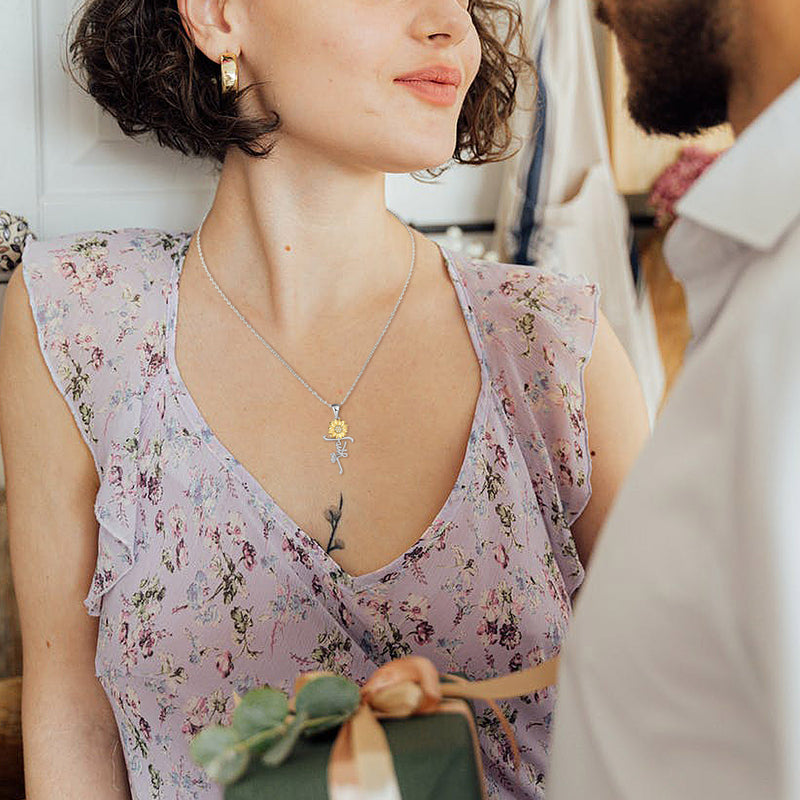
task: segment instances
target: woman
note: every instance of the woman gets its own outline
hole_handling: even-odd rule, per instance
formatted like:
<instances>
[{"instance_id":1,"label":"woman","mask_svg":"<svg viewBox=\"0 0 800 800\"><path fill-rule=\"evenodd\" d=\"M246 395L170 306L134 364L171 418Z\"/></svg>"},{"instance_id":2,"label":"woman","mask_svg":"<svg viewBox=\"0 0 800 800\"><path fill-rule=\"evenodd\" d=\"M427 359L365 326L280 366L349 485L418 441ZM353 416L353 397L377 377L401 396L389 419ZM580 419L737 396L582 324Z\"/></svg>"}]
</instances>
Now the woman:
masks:
<instances>
[{"instance_id":1,"label":"woman","mask_svg":"<svg viewBox=\"0 0 800 800\"><path fill-rule=\"evenodd\" d=\"M477 679L534 664L556 653L602 518L648 430L637 382L608 325L596 316L596 287L532 269L472 263L444 252L385 211L384 173L432 168L453 156L478 163L503 149L515 75L491 24L506 2L441 0L294 0L146 0L140 3L91 0L78 25L73 51L91 91L129 133L154 130L162 144L222 161L221 177L210 213L194 235L140 229L75 235L29 246L8 288L0 352L1 424L15 573L25 648L24 728L28 798L219 798L187 753L189 740L203 727L229 718L234 695L264 682L288 691L297 672L327 667L362 681L379 663L412 652ZM553 691L503 704L517 731L524 764L515 774L506 744L490 714L478 718L490 797L541 797ZM252 89L239 98L227 88L237 80Z\"/></svg>"}]
</instances>

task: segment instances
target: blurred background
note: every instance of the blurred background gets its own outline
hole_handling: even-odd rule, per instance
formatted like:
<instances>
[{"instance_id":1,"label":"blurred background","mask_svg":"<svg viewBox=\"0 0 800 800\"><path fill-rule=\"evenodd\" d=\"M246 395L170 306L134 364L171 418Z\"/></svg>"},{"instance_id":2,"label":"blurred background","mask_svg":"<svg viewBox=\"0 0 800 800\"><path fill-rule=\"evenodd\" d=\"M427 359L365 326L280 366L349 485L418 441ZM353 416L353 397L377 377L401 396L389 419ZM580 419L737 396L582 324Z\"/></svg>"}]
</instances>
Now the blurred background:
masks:
<instances>
[{"instance_id":1,"label":"blurred background","mask_svg":"<svg viewBox=\"0 0 800 800\"><path fill-rule=\"evenodd\" d=\"M421 182L408 175L389 175L386 187L388 207L422 231L446 245L480 258L528 264L569 274L582 274L601 285L603 308L635 365L653 420L679 368L689 336L681 289L672 279L661 255L661 244L671 222L673 204L732 138L723 128L697 141L645 137L634 128L625 109L626 83L613 40L594 20L592 0L522 0L528 47L539 68L537 82L519 87L519 109L514 121L518 153L503 163L474 167L454 166L435 182ZM5 55L5 74L0 90L0 311L6 282L17 265L26 235L46 238L81 230L141 227L192 231L210 203L216 179L211 166L173 154L145 141L131 141L67 77L61 65L65 26L76 5L72 0L2 0L0 49ZM0 460L0 797L22 797L18 709L21 654L8 561L3 471Z\"/></svg>"}]
</instances>

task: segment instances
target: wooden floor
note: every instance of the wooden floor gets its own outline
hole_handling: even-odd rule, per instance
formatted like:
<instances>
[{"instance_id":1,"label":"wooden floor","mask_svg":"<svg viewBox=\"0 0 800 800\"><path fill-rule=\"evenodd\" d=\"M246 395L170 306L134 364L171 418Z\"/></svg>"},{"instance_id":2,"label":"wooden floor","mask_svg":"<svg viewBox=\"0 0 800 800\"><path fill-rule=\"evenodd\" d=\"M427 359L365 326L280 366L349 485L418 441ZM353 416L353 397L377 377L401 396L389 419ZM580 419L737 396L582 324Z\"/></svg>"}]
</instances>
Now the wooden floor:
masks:
<instances>
[{"instance_id":1,"label":"wooden floor","mask_svg":"<svg viewBox=\"0 0 800 800\"><path fill-rule=\"evenodd\" d=\"M655 320L658 342L665 370L665 390L662 402L668 395L682 367L685 351L691 336L682 286L674 279L664 259L662 250L664 233L660 231L654 231L641 246L641 267L651 299Z\"/></svg>"}]
</instances>

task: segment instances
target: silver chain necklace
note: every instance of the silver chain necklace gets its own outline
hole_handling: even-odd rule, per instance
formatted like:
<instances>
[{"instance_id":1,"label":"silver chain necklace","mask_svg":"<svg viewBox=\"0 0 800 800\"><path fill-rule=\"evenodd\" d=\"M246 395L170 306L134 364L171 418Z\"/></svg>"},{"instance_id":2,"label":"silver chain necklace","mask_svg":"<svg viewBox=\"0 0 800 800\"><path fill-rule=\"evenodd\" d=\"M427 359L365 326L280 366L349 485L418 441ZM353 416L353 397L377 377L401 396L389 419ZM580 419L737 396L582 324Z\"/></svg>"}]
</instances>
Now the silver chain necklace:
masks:
<instances>
[{"instance_id":1,"label":"silver chain necklace","mask_svg":"<svg viewBox=\"0 0 800 800\"><path fill-rule=\"evenodd\" d=\"M322 439L335 443L335 450L330 455L331 463L337 463L341 475L343 471L341 460L348 456L347 443L354 441L353 437L348 435L348 424L338 416L341 408L350 396L385 335L403 299L411 279L415 265L416 249L413 231L406 223L398 219L408 231L411 241L412 254L409 272L400 295L381 333L358 374L342 400L338 403L330 403L312 388L291 366L254 328L232 303L222 290L210 272L205 261L200 240L202 228L209 213L207 211L197 231L196 240L198 254L203 268L211 282L224 301L246 326L289 371L310 392L321 402L333 411L334 418L330 423L327 434Z\"/></svg>"}]
</instances>

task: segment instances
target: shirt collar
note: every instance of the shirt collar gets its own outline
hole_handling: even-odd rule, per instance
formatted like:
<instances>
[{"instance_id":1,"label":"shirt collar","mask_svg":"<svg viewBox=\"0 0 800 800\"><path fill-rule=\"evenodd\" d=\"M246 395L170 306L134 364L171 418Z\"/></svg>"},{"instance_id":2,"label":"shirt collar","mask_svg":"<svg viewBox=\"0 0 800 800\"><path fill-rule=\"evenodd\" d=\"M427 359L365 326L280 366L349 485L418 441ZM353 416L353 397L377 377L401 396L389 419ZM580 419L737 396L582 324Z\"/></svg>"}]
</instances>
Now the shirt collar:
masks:
<instances>
[{"instance_id":1,"label":"shirt collar","mask_svg":"<svg viewBox=\"0 0 800 800\"><path fill-rule=\"evenodd\" d=\"M754 249L765 251L774 247L800 215L800 79L792 85L742 133L734 147L720 158L692 188L677 206L678 215Z\"/></svg>"},{"instance_id":2,"label":"shirt collar","mask_svg":"<svg viewBox=\"0 0 800 800\"><path fill-rule=\"evenodd\" d=\"M798 80L743 132L733 147L718 159L684 197L677 207L679 218L668 235L665 245L665 256L676 278L682 282L686 293L687 307L695 344L709 329L742 271L752 259L753 250L766 252L774 248L800 217L800 148L797 144L800 133L800 80Z\"/></svg>"}]
</instances>

